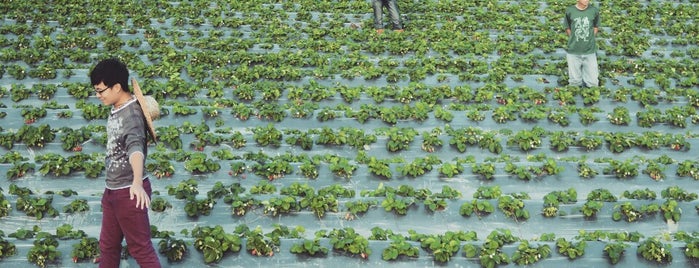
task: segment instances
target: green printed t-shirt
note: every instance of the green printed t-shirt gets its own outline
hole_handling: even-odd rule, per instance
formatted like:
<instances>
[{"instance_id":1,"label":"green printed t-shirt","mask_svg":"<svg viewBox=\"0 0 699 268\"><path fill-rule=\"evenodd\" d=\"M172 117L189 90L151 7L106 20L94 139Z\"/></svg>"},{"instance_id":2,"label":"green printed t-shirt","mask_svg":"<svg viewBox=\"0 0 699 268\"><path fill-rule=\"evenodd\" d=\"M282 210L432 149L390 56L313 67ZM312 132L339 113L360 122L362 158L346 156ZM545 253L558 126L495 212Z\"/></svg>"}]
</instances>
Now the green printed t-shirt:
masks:
<instances>
[{"instance_id":1,"label":"green printed t-shirt","mask_svg":"<svg viewBox=\"0 0 699 268\"><path fill-rule=\"evenodd\" d=\"M595 37L594 28L599 26L600 21L598 8L590 5L584 10L580 10L574 5L567 7L564 22L566 29L571 29L571 33L567 45L567 52L571 54L582 55L592 54L596 52L597 48Z\"/></svg>"}]
</instances>

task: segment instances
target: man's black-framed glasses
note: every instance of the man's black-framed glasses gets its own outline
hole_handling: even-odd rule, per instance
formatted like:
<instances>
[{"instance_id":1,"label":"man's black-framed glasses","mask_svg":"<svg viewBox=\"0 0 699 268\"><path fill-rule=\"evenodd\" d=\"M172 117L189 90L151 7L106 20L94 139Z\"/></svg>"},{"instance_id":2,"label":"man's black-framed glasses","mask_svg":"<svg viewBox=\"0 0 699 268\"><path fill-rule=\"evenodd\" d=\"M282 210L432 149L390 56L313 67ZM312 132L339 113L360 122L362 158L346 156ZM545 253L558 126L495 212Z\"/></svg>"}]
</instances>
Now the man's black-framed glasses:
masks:
<instances>
[{"instance_id":1,"label":"man's black-framed glasses","mask_svg":"<svg viewBox=\"0 0 699 268\"><path fill-rule=\"evenodd\" d=\"M97 94L101 94L107 90L111 88L112 87L106 87L108 88L100 89L95 89L95 93Z\"/></svg>"}]
</instances>

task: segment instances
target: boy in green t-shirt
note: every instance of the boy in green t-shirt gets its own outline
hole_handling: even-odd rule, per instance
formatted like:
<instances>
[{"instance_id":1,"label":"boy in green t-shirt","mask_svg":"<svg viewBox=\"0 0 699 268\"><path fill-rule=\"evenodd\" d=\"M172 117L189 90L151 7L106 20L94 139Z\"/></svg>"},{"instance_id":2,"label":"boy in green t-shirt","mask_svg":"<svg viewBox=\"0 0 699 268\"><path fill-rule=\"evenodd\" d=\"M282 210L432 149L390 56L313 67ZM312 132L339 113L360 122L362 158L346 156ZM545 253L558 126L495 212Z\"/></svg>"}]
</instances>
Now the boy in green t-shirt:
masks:
<instances>
[{"instance_id":1,"label":"boy in green t-shirt","mask_svg":"<svg viewBox=\"0 0 699 268\"><path fill-rule=\"evenodd\" d=\"M598 86L598 78L599 72L596 54L597 47L595 39L600 23L599 8L590 5L590 0L578 0L575 5L570 6L566 9L564 23L566 29L566 33L569 37L567 45L567 58L569 78L569 84L573 86L580 86L584 85L588 87L594 86Z\"/></svg>"}]
</instances>

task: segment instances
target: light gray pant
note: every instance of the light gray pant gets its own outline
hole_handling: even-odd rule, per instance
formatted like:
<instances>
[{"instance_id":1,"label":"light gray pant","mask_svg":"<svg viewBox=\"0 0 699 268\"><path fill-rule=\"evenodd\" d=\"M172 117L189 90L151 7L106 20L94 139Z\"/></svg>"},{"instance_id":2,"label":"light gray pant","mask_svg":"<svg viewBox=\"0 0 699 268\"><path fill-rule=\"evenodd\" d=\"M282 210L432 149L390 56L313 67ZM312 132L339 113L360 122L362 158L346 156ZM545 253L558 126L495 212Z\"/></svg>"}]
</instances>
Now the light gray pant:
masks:
<instances>
[{"instance_id":1,"label":"light gray pant","mask_svg":"<svg viewBox=\"0 0 699 268\"><path fill-rule=\"evenodd\" d=\"M566 59L567 57L569 80L569 85L574 86L588 86L586 87L598 86L599 82L598 78L599 72L596 54L578 55L567 53Z\"/></svg>"},{"instance_id":2,"label":"light gray pant","mask_svg":"<svg viewBox=\"0 0 699 268\"><path fill-rule=\"evenodd\" d=\"M398 7L396 0L372 0L372 4L374 13L374 25L375 29L384 29L383 24L382 17L383 13L382 10L384 6L386 7L390 16L392 27L393 25L393 30L399 30L403 29L400 20L400 15Z\"/></svg>"}]
</instances>

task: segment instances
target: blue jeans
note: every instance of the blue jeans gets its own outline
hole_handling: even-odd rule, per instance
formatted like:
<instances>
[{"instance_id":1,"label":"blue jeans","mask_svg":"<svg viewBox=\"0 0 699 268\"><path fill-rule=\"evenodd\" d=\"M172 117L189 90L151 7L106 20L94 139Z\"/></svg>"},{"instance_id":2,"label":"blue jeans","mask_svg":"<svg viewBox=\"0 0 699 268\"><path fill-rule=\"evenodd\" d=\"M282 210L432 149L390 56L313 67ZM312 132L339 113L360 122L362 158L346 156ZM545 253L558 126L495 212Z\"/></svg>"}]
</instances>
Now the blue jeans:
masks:
<instances>
[{"instance_id":1,"label":"blue jeans","mask_svg":"<svg viewBox=\"0 0 699 268\"><path fill-rule=\"evenodd\" d=\"M393 27L393 30L398 30L402 29L402 28L398 6L395 0L372 0L373 7L374 13L374 25L375 29L383 29L383 21L382 17L383 13L383 7L385 6L388 10L388 12L391 18L391 23Z\"/></svg>"},{"instance_id":2,"label":"blue jeans","mask_svg":"<svg viewBox=\"0 0 699 268\"><path fill-rule=\"evenodd\" d=\"M599 72L596 54L578 55L568 53L566 57L567 58L569 79L569 85L574 86L581 86L594 87L598 86L599 82L598 78Z\"/></svg>"}]
</instances>

